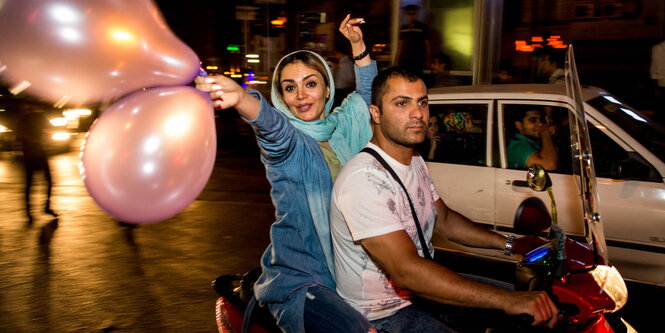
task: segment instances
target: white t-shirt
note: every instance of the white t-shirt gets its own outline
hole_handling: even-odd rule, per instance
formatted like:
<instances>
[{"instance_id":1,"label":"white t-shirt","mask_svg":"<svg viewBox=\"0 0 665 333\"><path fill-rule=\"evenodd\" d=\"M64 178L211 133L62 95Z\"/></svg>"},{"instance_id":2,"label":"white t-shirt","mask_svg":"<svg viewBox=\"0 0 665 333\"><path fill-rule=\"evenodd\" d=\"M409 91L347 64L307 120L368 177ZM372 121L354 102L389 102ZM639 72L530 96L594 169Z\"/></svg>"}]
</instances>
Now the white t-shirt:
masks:
<instances>
[{"instance_id":1,"label":"white t-shirt","mask_svg":"<svg viewBox=\"0 0 665 333\"><path fill-rule=\"evenodd\" d=\"M361 152L351 159L343 168L334 184L331 207L331 225L337 286L337 291L349 304L371 320L388 317L398 310L411 304L409 292L398 288L383 271L378 268L360 244L360 240L405 229L413 241L422 257L423 253L408 201L402 188L374 157L367 153ZM414 204L430 253L433 253L431 240L436 214L435 202L439 197L422 157L414 155L410 165L404 165L393 159L373 143L366 145L377 151L395 171L408 190Z\"/></svg>"}]
</instances>

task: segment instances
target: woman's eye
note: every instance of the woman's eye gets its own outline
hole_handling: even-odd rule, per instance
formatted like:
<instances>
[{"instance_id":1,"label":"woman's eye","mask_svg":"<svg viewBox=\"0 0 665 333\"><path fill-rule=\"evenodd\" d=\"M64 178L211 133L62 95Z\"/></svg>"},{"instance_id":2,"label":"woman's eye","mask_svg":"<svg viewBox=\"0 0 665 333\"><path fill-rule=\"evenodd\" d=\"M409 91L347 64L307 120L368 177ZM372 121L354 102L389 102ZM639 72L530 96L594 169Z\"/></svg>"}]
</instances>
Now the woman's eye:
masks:
<instances>
[{"instance_id":1,"label":"woman's eye","mask_svg":"<svg viewBox=\"0 0 665 333\"><path fill-rule=\"evenodd\" d=\"M285 91L290 92L295 90L295 87L293 86L287 86L282 89Z\"/></svg>"},{"instance_id":2,"label":"woman's eye","mask_svg":"<svg viewBox=\"0 0 665 333\"><path fill-rule=\"evenodd\" d=\"M312 82L314 81L310 82L307 82L306 85L308 88L316 87L317 83L316 85L316 82Z\"/></svg>"}]
</instances>

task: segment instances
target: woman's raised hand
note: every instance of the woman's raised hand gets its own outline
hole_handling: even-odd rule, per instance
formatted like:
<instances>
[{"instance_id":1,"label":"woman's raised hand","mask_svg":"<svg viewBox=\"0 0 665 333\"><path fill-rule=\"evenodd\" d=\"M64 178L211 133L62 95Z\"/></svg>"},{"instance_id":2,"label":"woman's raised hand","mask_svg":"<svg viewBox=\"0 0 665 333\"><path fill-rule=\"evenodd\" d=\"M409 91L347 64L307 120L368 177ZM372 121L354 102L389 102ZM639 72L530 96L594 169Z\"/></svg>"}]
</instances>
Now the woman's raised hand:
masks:
<instances>
[{"instance_id":1,"label":"woman's raised hand","mask_svg":"<svg viewBox=\"0 0 665 333\"><path fill-rule=\"evenodd\" d=\"M364 18L351 18L350 14L348 14L341 23L339 29L340 32L353 44L357 43L362 42L363 38L362 30L359 25L365 23Z\"/></svg>"}]
</instances>

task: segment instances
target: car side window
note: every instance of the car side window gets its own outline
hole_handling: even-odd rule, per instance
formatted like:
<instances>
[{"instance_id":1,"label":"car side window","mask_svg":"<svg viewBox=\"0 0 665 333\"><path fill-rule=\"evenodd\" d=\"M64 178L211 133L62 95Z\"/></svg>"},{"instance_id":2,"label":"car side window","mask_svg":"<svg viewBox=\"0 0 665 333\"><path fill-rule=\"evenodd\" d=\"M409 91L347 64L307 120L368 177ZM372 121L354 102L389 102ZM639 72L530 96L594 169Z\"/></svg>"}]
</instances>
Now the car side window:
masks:
<instances>
[{"instance_id":1,"label":"car side window","mask_svg":"<svg viewBox=\"0 0 665 333\"><path fill-rule=\"evenodd\" d=\"M416 148L426 161L469 165L486 166L487 119L488 109L487 104L430 104L430 116L426 140Z\"/></svg>"},{"instance_id":2,"label":"car side window","mask_svg":"<svg viewBox=\"0 0 665 333\"><path fill-rule=\"evenodd\" d=\"M503 108L504 128L508 169L527 169L529 158L535 153L544 161L551 161L552 165L548 170L559 173L571 173L572 168L571 163L569 125L570 114L567 108L555 106L532 104L505 104ZM542 130L546 130L551 139L553 150L547 150L540 137Z\"/></svg>"},{"instance_id":3,"label":"car side window","mask_svg":"<svg viewBox=\"0 0 665 333\"><path fill-rule=\"evenodd\" d=\"M596 176L606 178L658 182L662 181L657 171L649 163L636 153L630 153L625 150L600 130L588 122L589 133Z\"/></svg>"}]
</instances>

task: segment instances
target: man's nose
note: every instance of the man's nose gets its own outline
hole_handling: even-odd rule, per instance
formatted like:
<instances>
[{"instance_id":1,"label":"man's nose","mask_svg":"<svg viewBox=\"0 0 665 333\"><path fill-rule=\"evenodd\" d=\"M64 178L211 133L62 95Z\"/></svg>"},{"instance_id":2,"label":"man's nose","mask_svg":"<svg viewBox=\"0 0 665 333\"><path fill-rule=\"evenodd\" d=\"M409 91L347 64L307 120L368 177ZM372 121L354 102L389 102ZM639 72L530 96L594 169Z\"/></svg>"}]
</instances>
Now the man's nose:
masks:
<instances>
[{"instance_id":1,"label":"man's nose","mask_svg":"<svg viewBox=\"0 0 665 333\"><path fill-rule=\"evenodd\" d=\"M420 119L424 119L426 113L426 108L421 107L419 106L415 106L411 111L411 117L413 118Z\"/></svg>"}]
</instances>

